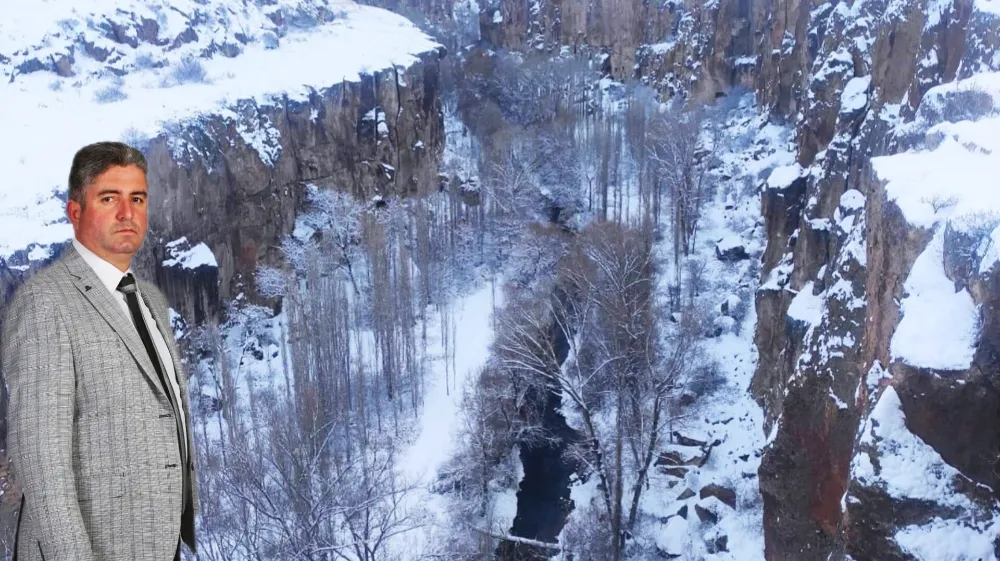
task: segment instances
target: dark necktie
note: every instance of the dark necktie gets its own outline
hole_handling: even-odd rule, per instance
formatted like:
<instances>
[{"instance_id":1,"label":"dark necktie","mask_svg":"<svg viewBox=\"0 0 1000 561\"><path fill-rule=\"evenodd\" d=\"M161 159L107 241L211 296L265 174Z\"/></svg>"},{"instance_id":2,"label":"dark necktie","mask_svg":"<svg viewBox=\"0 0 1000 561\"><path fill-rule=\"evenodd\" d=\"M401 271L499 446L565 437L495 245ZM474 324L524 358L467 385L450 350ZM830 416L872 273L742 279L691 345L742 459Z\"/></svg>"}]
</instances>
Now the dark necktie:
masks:
<instances>
[{"instance_id":1,"label":"dark necktie","mask_svg":"<svg viewBox=\"0 0 1000 561\"><path fill-rule=\"evenodd\" d=\"M171 386L166 379L165 374L140 307L135 280L131 274L126 274L116 288L125 295L126 302L136 328L157 374L170 404L173 409L181 455L182 483L184 490L182 504L182 511L187 508L188 500L188 495L186 491L188 487L187 452L187 443L180 419L181 409L173 394ZM175 560L180 558L175 556Z\"/></svg>"},{"instance_id":2,"label":"dark necktie","mask_svg":"<svg viewBox=\"0 0 1000 561\"><path fill-rule=\"evenodd\" d=\"M131 274L127 274L122 279L117 288L124 295L135 326L142 341L172 407L174 407L174 401L170 386L167 381L161 364L149 331L140 307L135 280Z\"/></svg>"}]
</instances>

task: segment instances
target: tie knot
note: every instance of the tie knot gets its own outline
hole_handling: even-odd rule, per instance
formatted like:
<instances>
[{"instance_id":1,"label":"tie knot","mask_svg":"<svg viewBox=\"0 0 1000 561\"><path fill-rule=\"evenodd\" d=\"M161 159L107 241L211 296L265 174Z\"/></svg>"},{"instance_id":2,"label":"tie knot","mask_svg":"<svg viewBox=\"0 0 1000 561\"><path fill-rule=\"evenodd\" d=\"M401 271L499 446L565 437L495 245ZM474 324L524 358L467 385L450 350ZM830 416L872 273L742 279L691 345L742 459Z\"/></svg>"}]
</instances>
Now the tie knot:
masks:
<instances>
[{"instance_id":1,"label":"tie knot","mask_svg":"<svg viewBox=\"0 0 1000 561\"><path fill-rule=\"evenodd\" d=\"M116 289L127 295L132 294L136 292L136 286L134 277L130 274L126 274L121 280Z\"/></svg>"}]
</instances>

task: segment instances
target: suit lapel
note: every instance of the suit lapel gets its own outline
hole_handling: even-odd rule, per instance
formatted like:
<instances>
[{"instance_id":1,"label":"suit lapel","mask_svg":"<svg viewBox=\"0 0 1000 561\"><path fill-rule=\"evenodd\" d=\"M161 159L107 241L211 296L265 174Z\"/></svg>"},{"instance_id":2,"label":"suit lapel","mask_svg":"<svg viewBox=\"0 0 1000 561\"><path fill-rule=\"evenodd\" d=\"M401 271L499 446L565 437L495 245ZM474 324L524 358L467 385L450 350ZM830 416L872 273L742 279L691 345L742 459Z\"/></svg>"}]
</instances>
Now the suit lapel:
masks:
<instances>
[{"instance_id":1,"label":"suit lapel","mask_svg":"<svg viewBox=\"0 0 1000 561\"><path fill-rule=\"evenodd\" d=\"M160 384L153 365L133 323L101 282L93 270L71 245L64 252L65 257L64 262L76 287L80 292L119 336L138 364L141 370L151 385L164 393L164 389Z\"/></svg>"},{"instance_id":2,"label":"suit lapel","mask_svg":"<svg viewBox=\"0 0 1000 561\"><path fill-rule=\"evenodd\" d=\"M138 280L140 293L153 318L156 325L167 346L180 393L182 411L175 412L178 416L184 411L188 412L187 416L185 437L187 443L186 448L189 456L193 445L192 431L190 415L190 407L187 386L187 378L181 363L175 341L172 326L169 320L169 312L164 316L161 312L161 306L146 295L150 293L147 282ZM190 463L188 458L184 463Z\"/></svg>"},{"instance_id":3,"label":"suit lapel","mask_svg":"<svg viewBox=\"0 0 1000 561\"><path fill-rule=\"evenodd\" d=\"M140 293L143 300L150 311L157 327L168 349L169 357L172 363L175 374L182 393L182 398L185 402L184 395L184 385L187 381L184 375L176 347L173 331L168 317L164 317L161 313L160 307L147 296L147 284L143 281L139 281Z\"/></svg>"}]
</instances>

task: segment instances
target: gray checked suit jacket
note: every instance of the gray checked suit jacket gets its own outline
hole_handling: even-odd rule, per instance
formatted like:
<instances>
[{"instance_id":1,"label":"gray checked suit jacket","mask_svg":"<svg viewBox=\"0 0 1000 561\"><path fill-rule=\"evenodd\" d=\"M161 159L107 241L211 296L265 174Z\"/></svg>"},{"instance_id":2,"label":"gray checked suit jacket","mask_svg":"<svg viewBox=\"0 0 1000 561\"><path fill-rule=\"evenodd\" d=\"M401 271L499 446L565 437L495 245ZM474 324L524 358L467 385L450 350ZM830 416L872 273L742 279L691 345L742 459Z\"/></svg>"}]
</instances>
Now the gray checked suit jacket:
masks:
<instances>
[{"instance_id":1,"label":"gray checked suit jacket","mask_svg":"<svg viewBox=\"0 0 1000 561\"><path fill-rule=\"evenodd\" d=\"M13 473L24 492L18 523L14 560L27 561L172 561L179 537L195 552L194 519L198 509L193 460L183 457L178 440L177 415L167 397L133 323L71 244L60 258L22 284L7 306L0 337L0 370L8 387L8 452ZM139 290L169 346L182 395L181 405L190 420L187 382L169 323L167 302L161 292L149 283L138 281ZM187 429L187 449L193 451L191 432Z\"/></svg>"}]
</instances>

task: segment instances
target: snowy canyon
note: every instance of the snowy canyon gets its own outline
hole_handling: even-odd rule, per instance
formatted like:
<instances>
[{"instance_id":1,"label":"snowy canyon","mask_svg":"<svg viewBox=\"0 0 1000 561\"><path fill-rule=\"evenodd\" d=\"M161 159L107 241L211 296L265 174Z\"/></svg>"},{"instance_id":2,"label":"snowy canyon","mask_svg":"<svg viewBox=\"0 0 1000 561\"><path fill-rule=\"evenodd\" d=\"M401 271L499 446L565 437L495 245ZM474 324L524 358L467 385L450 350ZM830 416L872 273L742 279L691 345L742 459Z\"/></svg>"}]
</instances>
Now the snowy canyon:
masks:
<instances>
[{"instance_id":1,"label":"snowy canyon","mask_svg":"<svg viewBox=\"0 0 1000 561\"><path fill-rule=\"evenodd\" d=\"M343 0L90 0L0 8L0 169L0 292L5 296L61 252L72 232L62 213L69 159L86 142L117 138L141 148L150 161L150 234L136 267L165 290L191 375L204 510L198 525L204 559L751 560L961 560L1000 559L1000 183L1000 0L374 0L365 5ZM18 501L17 482L6 477L0 516L9 549Z\"/></svg>"}]
</instances>

